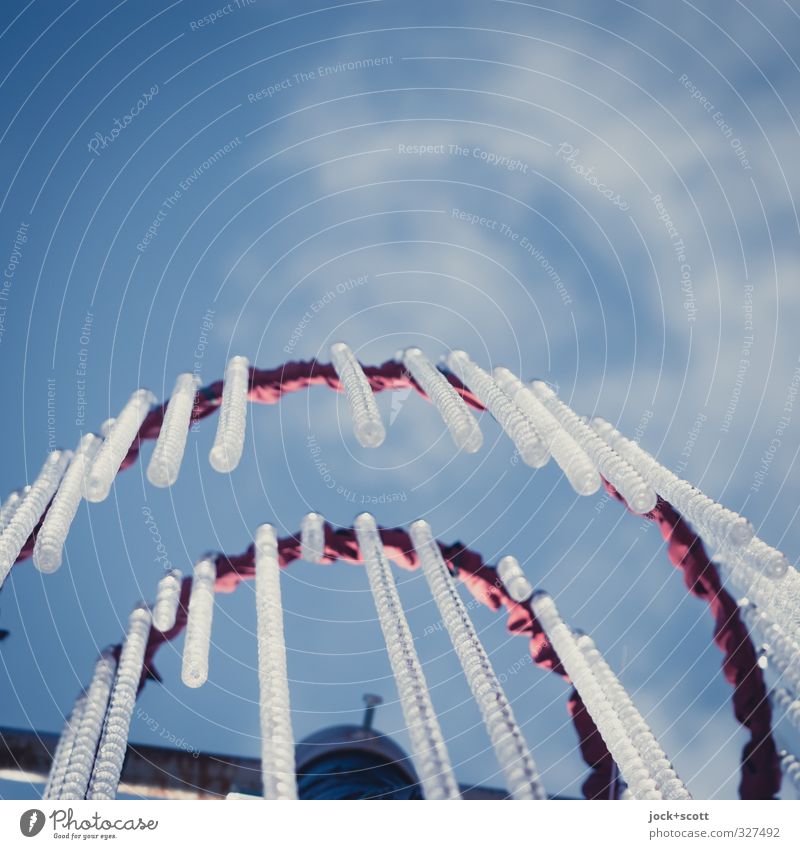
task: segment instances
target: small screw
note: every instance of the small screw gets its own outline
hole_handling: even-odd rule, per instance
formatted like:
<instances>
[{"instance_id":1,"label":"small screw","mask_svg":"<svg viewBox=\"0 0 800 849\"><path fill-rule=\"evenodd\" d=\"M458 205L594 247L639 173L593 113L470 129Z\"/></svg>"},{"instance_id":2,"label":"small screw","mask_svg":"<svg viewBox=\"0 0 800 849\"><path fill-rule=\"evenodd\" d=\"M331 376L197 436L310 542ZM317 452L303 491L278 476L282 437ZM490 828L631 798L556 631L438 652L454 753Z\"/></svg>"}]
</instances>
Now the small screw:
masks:
<instances>
[{"instance_id":1,"label":"small screw","mask_svg":"<svg viewBox=\"0 0 800 849\"><path fill-rule=\"evenodd\" d=\"M367 693L363 695L363 701L366 708L363 723L363 728L366 730L371 730L374 718L375 708L384 702L380 695Z\"/></svg>"}]
</instances>

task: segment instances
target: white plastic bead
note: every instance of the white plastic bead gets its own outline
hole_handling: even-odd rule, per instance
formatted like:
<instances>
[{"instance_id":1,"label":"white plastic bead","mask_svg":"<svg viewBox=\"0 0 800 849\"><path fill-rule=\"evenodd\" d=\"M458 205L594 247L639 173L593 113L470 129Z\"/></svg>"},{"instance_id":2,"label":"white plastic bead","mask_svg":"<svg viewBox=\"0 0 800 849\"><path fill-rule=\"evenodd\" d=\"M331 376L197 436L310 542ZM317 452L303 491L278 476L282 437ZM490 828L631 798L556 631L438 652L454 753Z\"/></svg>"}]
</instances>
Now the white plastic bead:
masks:
<instances>
[{"instance_id":1,"label":"white plastic bead","mask_svg":"<svg viewBox=\"0 0 800 849\"><path fill-rule=\"evenodd\" d=\"M412 524L410 530L411 537L433 596L481 713L498 761L505 775L509 791L514 799L547 799L537 768L514 716L511 706L501 685L495 674L488 656L476 632L427 522L420 520Z\"/></svg>"},{"instance_id":2,"label":"white plastic bead","mask_svg":"<svg viewBox=\"0 0 800 849\"><path fill-rule=\"evenodd\" d=\"M355 438L363 447L372 448L380 446L385 440L386 432L369 382L360 364L350 348L344 342L331 345L332 362L343 388L350 407Z\"/></svg>"},{"instance_id":3,"label":"white plastic bead","mask_svg":"<svg viewBox=\"0 0 800 849\"><path fill-rule=\"evenodd\" d=\"M123 646L100 742L92 773L87 798L94 800L110 800L116 797L128 741L130 725L143 668L144 656L151 625L151 617L146 607L138 606L130 615L126 637Z\"/></svg>"},{"instance_id":4,"label":"white plastic bead","mask_svg":"<svg viewBox=\"0 0 800 849\"><path fill-rule=\"evenodd\" d=\"M448 367L476 396L497 421L514 444L524 462L535 469L545 465L551 456L540 436L530 421L512 402L491 375L474 363L464 351L457 350L450 353L447 359Z\"/></svg>"},{"instance_id":5,"label":"white plastic bead","mask_svg":"<svg viewBox=\"0 0 800 849\"><path fill-rule=\"evenodd\" d=\"M425 678L392 574L374 518L368 513L362 513L355 520L355 530L385 641L411 743L411 751L426 799L460 799L460 793L450 762L441 730L432 705Z\"/></svg>"},{"instance_id":6,"label":"white plastic bead","mask_svg":"<svg viewBox=\"0 0 800 849\"><path fill-rule=\"evenodd\" d=\"M173 569L163 576L158 583L155 602L153 608L153 626L163 633L170 630L175 624L183 576L181 570Z\"/></svg>"},{"instance_id":7,"label":"white plastic bead","mask_svg":"<svg viewBox=\"0 0 800 849\"><path fill-rule=\"evenodd\" d=\"M147 477L151 484L158 487L168 487L175 483L178 477L185 449L197 389L200 383L198 375L191 373L183 373L178 376L166 409L157 441L147 469Z\"/></svg>"},{"instance_id":8,"label":"white plastic bead","mask_svg":"<svg viewBox=\"0 0 800 849\"><path fill-rule=\"evenodd\" d=\"M78 726L75 742L70 756L62 790L58 798L72 800L84 800L89 785L98 744L102 731L117 666L116 660L110 652L104 652L97 661L91 683L87 691L85 708Z\"/></svg>"},{"instance_id":9,"label":"white plastic bead","mask_svg":"<svg viewBox=\"0 0 800 849\"><path fill-rule=\"evenodd\" d=\"M222 398L215 440L208 458L213 469L220 473L230 473L238 466L243 452L246 430L249 383L249 360L243 356L235 356L228 362L224 377Z\"/></svg>"},{"instance_id":10,"label":"white plastic bead","mask_svg":"<svg viewBox=\"0 0 800 849\"><path fill-rule=\"evenodd\" d=\"M152 392L144 389L138 389L131 396L111 426L105 439L97 452L86 479L86 499L93 502L101 502L108 496L121 464L138 434L140 428L152 406L157 402Z\"/></svg>"},{"instance_id":11,"label":"white plastic bead","mask_svg":"<svg viewBox=\"0 0 800 849\"><path fill-rule=\"evenodd\" d=\"M427 358L419 348L407 348L403 353L403 364L437 409L449 430L456 447L468 453L476 453L483 444L483 436L476 418L464 401L445 377Z\"/></svg>"},{"instance_id":12,"label":"white plastic bead","mask_svg":"<svg viewBox=\"0 0 800 849\"><path fill-rule=\"evenodd\" d=\"M301 521L301 550L300 555L303 560L310 563L320 563L325 552L324 518L318 513L312 512L305 515Z\"/></svg>"},{"instance_id":13,"label":"white plastic bead","mask_svg":"<svg viewBox=\"0 0 800 849\"><path fill-rule=\"evenodd\" d=\"M213 561L206 559L197 563L194 567L188 611L186 634L183 653L182 678L184 685L195 688L200 687L207 681L212 622L213 618L216 571L216 566Z\"/></svg>"},{"instance_id":14,"label":"white plastic bead","mask_svg":"<svg viewBox=\"0 0 800 849\"><path fill-rule=\"evenodd\" d=\"M263 792L264 799L297 799L297 790L289 690L277 542L272 525L264 524L257 529L255 544L256 568L255 574L257 623L258 663L260 698L261 760Z\"/></svg>"},{"instance_id":15,"label":"white plastic bead","mask_svg":"<svg viewBox=\"0 0 800 849\"><path fill-rule=\"evenodd\" d=\"M600 474L586 454L534 394L520 379L507 369L499 367L494 369L493 376L503 390L513 402L530 420L554 459L564 473L574 490L580 495L588 496L598 491L601 485Z\"/></svg>"},{"instance_id":16,"label":"white plastic bead","mask_svg":"<svg viewBox=\"0 0 800 849\"><path fill-rule=\"evenodd\" d=\"M72 451L53 451L49 455L32 486L19 503L10 520L0 536L0 588L10 570L56 491L72 456Z\"/></svg>"},{"instance_id":17,"label":"white plastic bead","mask_svg":"<svg viewBox=\"0 0 800 849\"><path fill-rule=\"evenodd\" d=\"M554 391L542 381L534 381L531 385L534 394L551 413L585 453L603 476L621 493L632 510L637 513L646 513L652 510L657 502L656 492L633 467L608 446L571 408L558 398Z\"/></svg>"},{"instance_id":18,"label":"white plastic bead","mask_svg":"<svg viewBox=\"0 0 800 849\"><path fill-rule=\"evenodd\" d=\"M62 479L55 496L48 510L41 528L37 534L33 555L34 564L42 572L51 573L57 570L61 564L64 544L80 503L87 473L103 440L91 433L83 436L75 453Z\"/></svg>"}]
</instances>

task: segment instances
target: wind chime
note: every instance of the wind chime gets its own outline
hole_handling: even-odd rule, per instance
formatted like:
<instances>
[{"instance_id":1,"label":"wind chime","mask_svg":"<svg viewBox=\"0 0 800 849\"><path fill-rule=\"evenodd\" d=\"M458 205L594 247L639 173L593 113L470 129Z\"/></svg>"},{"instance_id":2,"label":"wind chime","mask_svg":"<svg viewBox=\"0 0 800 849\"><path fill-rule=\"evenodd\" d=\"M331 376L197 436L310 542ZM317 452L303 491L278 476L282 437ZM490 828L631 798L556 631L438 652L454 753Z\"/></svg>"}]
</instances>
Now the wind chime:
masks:
<instances>
[{"instance_id":1,"label":"wind chime","mask_svg":"<svg viewBox=\"0 0 800 849\"><path fill-rule=\"evenodd\" d=\"M195 374L180 374L170 399L160 405L150 391L137 389L117 416L103 425L100 435L83 435L75 451L52 451L32 485L10 495L0 510L0 586L14 564L30 557L42 573L59 568L65 540L81 500L100 502L108 496L117 473L135 462L143 440L157 439L146 473L153 486L168 487L178 478L190 426L219 409L219 419L209 464L221 474L235 470L243 454L248 402L275 403L286 393L322 383L346 394L356 439L364 448L381 446L387 435L373 393L411 387L437 407L459 451L478 452L484 440L473 410L486 410L496 419L526 465L538 469L553 458L577 494L589 496L604 487L628 508L658 524L674 565L683 571L689 591L707 602L715 621L714 641L724 653L723 672L733 687L734 713L751 734L742 754L742 798L771 798L780 790L780 768L800 789L800 762L793 753L777 750L772 735L773 709L800 731L800 577L784 555L757 537L751 523L678 477L603 419L580 417L542 380L526 384L504 367L487 373L463 351L452 351L440 370L417 347L378 367L362 367L346 343L331 347L332 363L296 362L268 371L251 368L245 356L230 359L222 381L200 389ZM530 637L533 662L564 677L574 686L567 703L589 773L583 787L586 798L687 799L692 798L647 723L590 637L569 627L549 594L532 588L514 556L503 557L494 569L464 546L439 543L423 519L406 530L380 528L368 512L356 517L354 528L333 529L320 514L305 515L298 534L278 540L271 524L260 525L250 548L240 556L210 555L197 562L189 578L173 568L158 583L154 603L133 608L124 641L100 654L91 681L75 702L55 752L44 797L54 799L113 799L117 795L135 701L149 674L157 648L186 630L181 677L186 686L199 687L207 681L215 592L255 578L263 797L271 800L298 797L279 572L295 559L329 563L339 560L364 563L411 742L411 754L426 799L458 799L459 789L390 566L422 569L480 712L511 798L547 799L536 764L459 593L456 579L491 609L506 609L510 631ZM712 546L739 603L728 593L702 542ZM768 694L762 670L765 658L779 679ZM751 636L765 647L758 657Z\"/></svg>"}]
</instances>

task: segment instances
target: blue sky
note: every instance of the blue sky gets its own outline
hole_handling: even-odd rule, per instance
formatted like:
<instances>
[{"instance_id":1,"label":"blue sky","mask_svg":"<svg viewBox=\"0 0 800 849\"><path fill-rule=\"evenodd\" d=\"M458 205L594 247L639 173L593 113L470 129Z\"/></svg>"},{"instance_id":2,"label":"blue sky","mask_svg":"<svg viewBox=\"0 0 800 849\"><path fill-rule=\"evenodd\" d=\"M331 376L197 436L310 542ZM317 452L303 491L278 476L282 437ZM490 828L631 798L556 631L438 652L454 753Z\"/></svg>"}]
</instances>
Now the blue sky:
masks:
<instances>
[{"instance_id":1,"label":"blue sky","mask_svg":"<svg viewBox=\"0 0 800 849\"><path fill-rule=\"evenodd\" d=\"M798 409L780 426L800 355L798 265L798 12L791 3L721 4L472 2L236 3L211 23L221 5L183 2L7 3L4 8L0 60L4 113L0 165L0 254L7 273L0 345L6 406L0 488L4 494L33 479L49 447L75 445L82 429L96 429L140 385L165 398L178 372L198 369L205 383L221 377L227 357L242 353L261 367L326 354L331 341L347 340L364 363L379 363L414 343L436 360L450 348L466 348L479 363L553 381L578 412L605 416L702 489L751 518L762 536L796 560ZM390 427L383 447L365 451L353 439L344 398L318 388L251 411L245 459L229 478L208 466L213 420L191 435L179 482L168 492L147 485L142 463L121 477L106 503L80 507L60 572L43 577L28 563L14 570L0 595L0 626L12 632L0 651L0 724L55 731L103 645L118 640L132 604L152 596L160 571L142 508L151 510L173 565L185 569L207 549L241 552L263 520L289 533L309 508L344 526L383 495L374 512L382 525L405 525L424 515L442 540L460 540L493 560L513 552L535 585L553 592L566 619L594 635L697 797L734 798L743 735L734 722L709 617L665 559L658 532L599 497L578 499L553 465L535 472L513 462L513 447L484 416L485 448L476 456L458 456L433 408L414 395L378 398ZM363 569L297 564L282 576L295 735L360 718L363 691L383 694L376 725L405 744L402 719ZM181 686L179 640L157 657L164 684L147 686L130 736L157 745L162 729L197 749L254 756L258 751L253 589L246 585L217 604L209 685L195 692ZM526 664L527 644L506 634L502 619L473 607L473 618L501 674L550 792L577 794L582 775L561 681ZM460 781L499 784L491 751L422 575L397 572L400 588ZM2 783L3 797L35 795L35 787ZM325 463L337 485L331 490L314 458Z\"/></svg>"}]
</instances>

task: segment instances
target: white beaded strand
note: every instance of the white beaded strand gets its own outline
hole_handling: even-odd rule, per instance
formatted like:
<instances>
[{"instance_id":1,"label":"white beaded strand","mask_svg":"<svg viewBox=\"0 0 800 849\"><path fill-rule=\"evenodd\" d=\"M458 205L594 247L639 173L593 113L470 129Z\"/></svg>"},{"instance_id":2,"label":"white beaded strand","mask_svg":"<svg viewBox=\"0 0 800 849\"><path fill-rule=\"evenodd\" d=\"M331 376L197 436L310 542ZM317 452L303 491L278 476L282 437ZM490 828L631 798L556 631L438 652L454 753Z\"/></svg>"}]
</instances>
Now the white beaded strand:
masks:
<instances>
[{"instance_id":1,"label":"white beaded strand","mask_svg":"<svg viewBox=\"0 0 800 849\"><path fill-rule=\"evenodd\" d=\"M91 465L88 466L82 480L81 493L85 501L90 501L88 489L89 487L89 474L91 471L91 467L94 463L94 459L96 459L97 451L96 451ZM115 418L111 417L103 421L99 427L99 434L103 441L107 439L116 420ZM102 441L99 446L102 447Z\"/></svg>"},{"instance_id":2,"label":"white beaded strand","mask_svg":"<svg viewBox=\"0 0 800 849\"><path fill-rule=\"evenodd\" d=\"M37 534L33 555L34 566L42 572L51 573L57 570L61 564L65 542L81 501L87 473L90 468L102 442L101 438L90 433L82 437L48 510L41 528Z\"/></svg>"},{"instance_id":3,"label":"white beaded strand","mask_svg":"<svg viewBox=\"0 0 800 849\"><path fill-rule=\"evenodd\" d=\"M621 683L589 636L582 634L577 637L577 645L581 650L591 670L627 731L630 742L635 746L658 790L666 800L688 800L692 798L646 722Z\"/></svg>"},{"instance_id":4,"label":"white beaded strand","mask_svg":"<svg viewBox=\"0 0 800 849\"><path fill-rule=\"evenodd\" d=\"M535 395L587 455L603 477L611 483L620 493L634 512L643 514L652 510L657 502L657 496L655 491L628 462L621 457L583 421L570 407L560 400L554 391L544 381L532 381L531 387Z\"/></svg>"},{"instance_id":5,"label":"white beaded strand","mask_svg":"<svg viewBox=\"0 0 800 849\"><path fill-rule=\"evenodd\" d=\"M267 523L257 528L255 544L255 572L256 594L260 726L261 734L261 760L263 795L265 799L297 799L297 791L293 733L291 721L290 696L288 680L277 541L273 527Z\"/></svg>"},{"instance_id":6,"label":"white beaded strand","mask_svg":"<svg viewBox=\"0 0 800 849\"><path fill-rule=\"evenodd\" d=\"M777 670L781 677L781 683L796 696L800 696L800 644L790 636L766 614L753 604L740 602L740 611L747 626L759 639L763 644L767 661Z\"/></svg>"},{"instance_id":7,"label":"white beaded strand","mask_svg":"<svg viewBox=\"0 0 800 849\"><path fill-rule=\"evenodd\" d=\"M127 748L129 730L143 668L144 656L151 625L150 611L141 604L130 615L127 633L122 649L100 743L92 772L87 798L94 800L111 800L116 798L124 759Z\"/></svg>"},{"instance_id":8,"label":"white beaded strand","mask_svg":"<svg viewBox=\"0 0 800 849\"><path fill-rule=\"evenodd\" d=\"M773 705L773 709L774 713L778 714L778 718L784 718L798 731L800 731L800 699L793 693L783 687L777 687L770 692L770 699Z\"/></svg>"},{"instance_id":9,"label":"white beaded strand","mask_svg":"<svg viewBox=\"0 0 800 849\"><path fill-rule=\"evenodd\" d=\"M56 491L72 456L72 451L57 451L50 453L30 489L21 500L7 525L0 536L0 588L26 542Z\"/></svg>"},{"instance_id":10,"label":"white beaded strand","mask_svg":"<svg viewBox=\"0 0 800 849\"><path fill-rule=\"evenodd\" d=\"M740 558L748 565L774 581L790 576L795 583L795 590L798 577L797 570L790 563L785 554L766 543L755 535L747 546L733 551L733 558Z\"/></svg>"},{"instance_id":11,"label":"white beaded strand","mask_svg":"<svg viewBox=\"0 0 800 849\"><path fill-rule=\"evenodd\" d=\"M778 633L793 642L800 643L800 580L795 569L791 568L781 580L767 578L760 569L754 568L742 559L732 554L731 549L715 553L715 559L719 564L726 579L739 597L755 604L757 608L761 630L765 632L773 625L778 629Z\"/></svg>"},{"instance_id":12,"label":"white beaded strand","mask_svg":"<svg viewBox=\"0 0 800 849\"><path fill-rule=\"evenodd\" d=\"M177 569L172 569L161 578L157 586L156 597L153 607L153 626L162 633L171 630L175 624L179 601L183 576L181 571Z\"/></svg>"},{"instance_id":13,"label":"white beaded strand","mask_svg":"<svg viewBox=\"0 0 800 849\"><path fill-rule=\"evenodd\" d=\"M194 567L188 610L186 634L184 645L182 665L182 681L186 686L197 688L206 683L208 676L209 655L214 606L214 599L216 575L216 565L212 560L204 559L197 563Z\"/></svg>"},{"instance_id":14,"label":"white beaded strand","mask_svg":"<svg viewBox=\"0 0 800 849\"><path fill-rule=\"evenodd\" d=\"M426 799L460 799L459 787L454 776L439 723L433 708L423 670L414 646L413 640L374 518L368 513L362 513L355 519L355 530L385 641L411 743L411 751Z\"/></svg>"},{"instance_id":15,"label":"white beaded strand","mask_svg":"<svg viewBox=\"0 0 800 849\"><path fill-rule=\"evenodd\" d=\"M722 544L716 556L724 558L733 570L742 572L749 577L747 570L762 575L780 587L780 593L784 595L784 603L791 600L794 605L796 619L800 600L800 577L795 567L791 565L785 555L756 536L746 546L735 548L728 547ZM712 536L711 542L717 542Z\"/></svg>"},{"instance_id":16,"label":"white beaded strand","mask_svg":"<svg viewBox=\"0 0 800 849\"><path fill-rule=\"evenodd\" d=\"M639 753L629 739L624 725L617 716L602 687L593 674L571 631L561 618L551 596L537 592L532 598L532 609L581 698L625 781L636 799L662 799L663 797Z\"/></svg>"},{"instance_id":17,"label":"white beaded strand","mask_svg":"<svg viewBox=\"0 0 800 849\"><path fill-rule=\"evenodd\" d=\"M97 661L92 679L86 694L86 704L78 726L75 742L69 759L63 786L58 798L68 800L84 800L88 788L102 731L117 667L117 663L111 652L107 651Z\"/></svg>"},{"instance_id":18,"label":"white beaded strand","mask_svg":"<svg viewBox=\"0 0 800 849\"><path fill-rule=\"evenodd\" d=\"M3 503L0 509L0 534L5 529L10 522L26 494L30 490L30 486L26 486L23 490L13 491Z\"/></svg>"},{"instance_id":19,"label":"white beaded strand","mask_svg":"<svg viewBox=\"0 0 800 849\"><path fill-rule=\"evenodd\" d=\"M550 454L538 433L528 418L512 402L491 375L474 363L464 351L457 350L451 352L447 358L447 364L450 369L476 396L492 415L514 444L524 462L534 468L543 467L549 460Z\"/></svg>"},{"instance_id":20,"label":"white beaded strand","mask_svg":"<svg viewBox=\"0 0 800 849\"><path fill-rule=\"evenodd\" d=\"M197 389L200 383L199 376L193 373L183 373L178 376L166 409L157 441L147 469L147 477L151 484L158 487L168 487L175 483L178 477L185 449Z\"/></svg>"},{"instance_id":21,"label":"white beaded strand","mask_svg":"<svg viewBox=\"0 0 800 849\"><path fill-rule=\"evenodd\" d=\"M121 464L138 434L141 426L151 408L157 401L153 393L145 389L137 389L131 396L111 426L105 439L97 452L86 479L86 498L92 502L100 502L107 498Z\"/></svg>"},{"instance_id":22,"label":"white beaded strand","mask_svg":"<svg viewBox=\"0 0 800 849\"><path fill-rule=\"evenodd\" d=\"M229 360L225 371L219 417L214 443L209 455L209 462L213 469L220 473L229 473L236 469L243 453L246 430L248 394L250 381L249 360L243 356L235 356Z\"/></svg>"},{"instance_id":23,"label":"white beaded strand","mask_svg":"<svg viewBox=\"0 0 800 849\"><path fill-rule=\"evenodd\" d=\"M432 594L477 704L511 795L515 799L547 799L546 795L535 763L515 718L510 704L468 614L427 522L420 520L411 525L410 534Z\"/></svg>"},{"instance_id":24,"label":"white beaded strand","mask_svg":"<svg viewBox=\"0 0 800 849\"><path fill-rule=\"evenodd\" d=\"M403 364L437 409L449 431L457 448L468 453L476 453L483 445L483 435L475 417L461 397L446 378L428 359L419 348L414 347L404 350L402 357Z\"/></svg>"},{"instance_id":25,"label":"white beaded strand","mask_svg":"<svg viewBox=\"0 0 800 849\"><path fill-rule=\"evenodd\" d=\"M359 443L366 448L378 447L385 441L386 432L371 387L362 367L352 351L346 344L342 342L331 345L332 363L340 380L350 407L354 434Z\"/></svg>"},{"instance_id":26,"label":"white beaded strand","mask_svg":"<svg viewBox=\"0 0 800 849\"><path fill-rule=\"evenodd\" d=\"M716 544L726 543L735 547L746 546L753 538L754 533L752 525L745 518L715 502L686 481L681 479L660 463L634 441L624 436L607 421L596 416L590 422L591 427L614 450L636 469L641 476L666 500L678 510L701 531L703 535Z\"/></svg>"},{"instance_id":27,"label":"white beaded strand","mask_svg":"<svg viewBox=\"0 0 800 849\"><path fill-rule=\"evenodd\" d=\"M575 491L580 495L588 496L598 491L601 485L600 474L585 452L563 428L551 413L519 378L507 369L499 367L493 370L493 376L503 390L523 413L530 419L554 459Z\"/></svg>"},{"instance_id":28,"label":"white beaded strand","mask_svg":"<svg viewBox=\"0 0 800 849\"><path fill-rule=\"evenodd\" d=\"M311 511L301 519L301 545L300 556L302 560L311 563L320 563L325 553L325 533L324 529L325 519L319 514Z\"/></svg>"},{"instance_id":29,"label":"white beaded strand","mask_svg":"<svg viewBox=\"0 0 800 849\"><path fill-rule=\"evenodd\" d=\"M780 766L783 773L793 784L797 793L800 794L800 760L794 755L784 750L779 752L780 762Z\"/></svg>"},{"instance_id":30,"label":"white beaded strand","mask_svg":"<svg viewBox=\"0 0 800 849\"><path fill-rule=\"evenodd\" d=\"M42 796L46 800L60 799L63 786L71 754L74 747L81 718L85 709L87 696L85 692L81 692L77 698L69 715L66 720L54 752L46 784Z\"/></svg>"}]
</instances>

